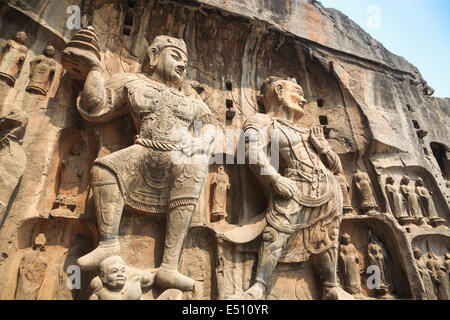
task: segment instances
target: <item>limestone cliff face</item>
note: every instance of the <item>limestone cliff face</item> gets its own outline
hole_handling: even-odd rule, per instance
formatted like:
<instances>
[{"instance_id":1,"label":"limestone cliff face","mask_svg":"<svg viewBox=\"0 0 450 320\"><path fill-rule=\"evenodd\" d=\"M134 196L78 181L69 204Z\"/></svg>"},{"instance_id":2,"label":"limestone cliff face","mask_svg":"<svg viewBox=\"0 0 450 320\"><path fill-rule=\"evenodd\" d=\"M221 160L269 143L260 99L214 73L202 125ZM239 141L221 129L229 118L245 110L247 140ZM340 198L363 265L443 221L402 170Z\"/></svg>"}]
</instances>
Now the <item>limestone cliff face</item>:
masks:
<instances>
[{"instance_id":1,"label":"limestone cliff face","mask_svg":"<svg viewBox=\"0 0 450 320\"><path fill-rule=\"evenodd\" d=\"M371 240L368 234L374 235L385 248L386 268L390 268L393 297L424 300L426 289L415 263L412 248L417 246L425 255L432 250L442 262L450 247L450 125L450 99L432 97L428 86L417 69L403 58L390 52L339 11L324 8L317 0L152 0L125 1L113 0L91 1L12 0L0 3L0 47L22 29L27 35L27 55L14 87L0 81L0 107L2 119L12 119L11 115L24 114L28 120L23 138L16 139L27 159L19 162L24 169L2 187L2 217L0 233L0 297L14 300L20 280L17 273L24 252L32 251L34 237L43 232L46 236L48 249L44 255L47 265L56 265L62 277L66 277L67 266L96 246L97 238L95 211L89 188L89 172L94 159L131 145L136 132L128 115L104 125L93 126L84 122L75 107L80 85L69 78L60 63L61 52L76 31L67 27L73 13L67 7L74 5L80 7L80 23L94 27L98 35L106 78L121 72L140 72L146 49L156 36L162 34L184 39L190 52L185 93L200 96L219 119L222 131L240 128L248 117L261 110L259 90L265 78L275 76L296 78L304 90L307 103L300 125L307 127L320 124L326 127L327 139L340 156L354 215L344 216L340 233L350 233L366 269L369 257L366 249ZM227 164L225 168L232 186L228 196L226 227L211 221L211 180L218 166L212 164L195 213L179 266L197 282L197 291L183 295L187 299L216 299L231 296L248 288L254 277L252 271L257 260L259 240L237 247L217 240L216 234L262 212L266 205L260 185L242 165ZM136 217L125 211L120 233L126 263L139 268L157 267L160 263L164 236L163 217ZM400 224L394 217L393 207L386 192L386 178L392 176L397 190L404 175L411 179L410 187L420 176L431 193L438 216L445 220L442 225L428 228ZM273 299L320 299L320 293L311 267L306 262L298 266L285 260L277 269L268 294ZM49 43L55 47L56 72L46 96L38 96L26 91L31 71L30 63ZM361 212L357 189L352 178L357 169L368 173L374 192L379 216L369 216ZM75 293L54 285L55 278L39 276L40 281L53 290L50 298L86 298L89 294L88 285ZM73 203L61 206L57 195L77 188ZM62 176L69 161L82 170L64 180ZM234 150L217 148L215 154L233 156ZM81 153L75 156L71 151L74 144L82 144ZM377 293L363 287L362 296L376 297ZM237 112L233 119L227 119L227 111L231 106ZM1 151L11 158L13 153L2 146ZM195 268L195 261L202 261L202 269ZM152 291L145 298L153 299L157 293ZM33 298L50 297L42 292ZM10 128L2 126L2 134Z\"/></svg>"}]
</instances>

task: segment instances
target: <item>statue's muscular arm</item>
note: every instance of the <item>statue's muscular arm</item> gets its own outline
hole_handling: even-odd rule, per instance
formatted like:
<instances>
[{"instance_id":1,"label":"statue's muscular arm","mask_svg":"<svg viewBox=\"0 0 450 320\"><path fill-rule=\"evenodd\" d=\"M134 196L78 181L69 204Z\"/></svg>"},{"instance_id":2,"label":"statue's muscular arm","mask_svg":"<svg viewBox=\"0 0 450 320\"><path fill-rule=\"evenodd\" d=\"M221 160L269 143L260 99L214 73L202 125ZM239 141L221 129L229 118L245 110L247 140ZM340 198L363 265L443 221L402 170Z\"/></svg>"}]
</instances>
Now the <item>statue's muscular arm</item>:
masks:
<instances>
[{"instance_id":1,"label":"statue's muscular arm","mask_svg":"<svg viewBox=\"0 0 450 320\"><path fill-rule=\"evenodd\" d=\"M96 67L89 72L85 82L84 87L80 95L80 100L78 108L81 114L87 121L99 123L107 122L115 118L123 115L130 111L127 106L129 106L126 87L128 83L137 80L137 76L133 74L127 74L123 73L114 75L107 81L105 82L101 69Z\"/></svg>"},{"instance_id":2,"label":"statue's muscular arm","mask_svg":"<svg viewBox=\"0 0 450 320\"><path fill-rule=\"evenodd\" d=\"M263 177L275 192L286 198L291 198L296 191L296 187L295 182L288 178L280 175L277 169L273 167L269 160L265 151L264 151L270 143L270 132L267 125L260 121L256 121L251 123L248 122L244 127L244 133L247 139L246 146L246 157L249 164L255 173Z\"/></svg>"}]
</instances>

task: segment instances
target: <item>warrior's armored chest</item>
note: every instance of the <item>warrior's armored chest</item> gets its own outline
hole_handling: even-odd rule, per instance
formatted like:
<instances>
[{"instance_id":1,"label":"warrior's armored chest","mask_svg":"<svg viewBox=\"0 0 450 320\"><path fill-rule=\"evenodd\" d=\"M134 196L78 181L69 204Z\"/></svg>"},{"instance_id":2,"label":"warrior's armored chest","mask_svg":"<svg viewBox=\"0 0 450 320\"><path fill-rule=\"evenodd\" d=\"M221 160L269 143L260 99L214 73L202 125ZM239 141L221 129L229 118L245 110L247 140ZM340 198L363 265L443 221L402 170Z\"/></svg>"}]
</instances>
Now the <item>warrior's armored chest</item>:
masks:
<instances>
[{"instance_id":1,"label":"warrior's armored chest","mask_svg":"<svg viewBox=\"0 0 450 320\"><path fill-rule=\"evenodd\" d=\"M142 80L127 86L129 99L133 116L139 122L141 138L160 140L178 140L175 136L177 133L182 134L190 127L195 117L195 100L191 99L174 89L165 86L159 83Z\"/></svg>"}]
</instances>

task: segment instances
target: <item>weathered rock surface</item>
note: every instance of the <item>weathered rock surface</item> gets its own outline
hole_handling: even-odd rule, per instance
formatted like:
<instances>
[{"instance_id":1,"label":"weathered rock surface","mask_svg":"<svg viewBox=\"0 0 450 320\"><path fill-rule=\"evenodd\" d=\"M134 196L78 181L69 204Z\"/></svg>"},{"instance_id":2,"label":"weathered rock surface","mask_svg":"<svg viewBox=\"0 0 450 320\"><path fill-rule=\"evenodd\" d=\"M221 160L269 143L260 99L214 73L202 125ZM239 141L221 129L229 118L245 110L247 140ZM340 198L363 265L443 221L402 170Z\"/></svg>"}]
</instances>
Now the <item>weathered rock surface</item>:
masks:
<instances>
[{"instance_id":1,"label":"weathered rock surface","mask_svg":"<svg viewBox=\"0 0 450 320\"><path fill-rule=\"evenodd\" d=\"M27 53L14 84L0 80L0 219L0 299L86 299L92 294L89 285L96 272L85 272L80 290L70 290L64 285L69 275L68 267L97 246L97 222L89 173L95 159L133 145L137 133L129 114L103 124L93 124L84 120L77 110L77 98L83 84L69 76L61 64L61 54L77 30L67 28L73 12L66 11L70 5L79 5L81 26L92 25L97 33L105 81L118 73L139 73L148 47L159 34L184 39L189 56L183 94L200 97L219 120L213 159L226 158L224 172L231 187L220 194L220 208L225 210L217 218L212 211L217 192L214 179L220 164L211 164L185 240L178 270L195 281L194 290L183 293L183 299L223 299L240 297L253 283L262 236L243 244L232 243L226 233L257 218L270 202L268 187L244 165L233 162L240 130L249 117L264 110L260 97L261 85L268 76L295 78L303 90L305 98L304 116L296 125L307 129L322 124L328 142L340 157L344 177L349 187L347 209L338 235L349 234L359 261L361 285L357 298L394 299L434 299L445 297L445 288L437 284L440 278L422 277L427 264L438 270L450 248L450 98L434 98L417 68L385 48L344 15L313 0L192 0L84 1L13 0L0 3L0 48L19 31L25 31ZM159 267L163 258L165 216L138 216L127 207L120 222L119 235L123 259L128 266L144 270ZM281 258L267 286L266 299L322 299L322 293L312 263L300 260L295 254L285 254ZM417 178L423 179L424 187L430 194L438 220L429 219L419 202L420 219L408 213L408 199L402 198L402 204L393 208L385 189L387 176L393 179L391 190L400 190L402 177L408 175L413 193ZM45 95L27 92L33 62L49 44L55 48L53 74ZM370 257L368 247L374 243L380 248L375 255L388 275L382 289L368 289ZM359 190L352 179L358 169L367 174L374 203L368 212L362 211ZM163 292L161 288L152 287L142 292L143 299L157 299ZM42 250L33 247L38 234L44 234L47 241ZM422 251L421 262L417 267L413 247ZM235 135L224 132L235 129Z\"/></svg>"}]
</instances>

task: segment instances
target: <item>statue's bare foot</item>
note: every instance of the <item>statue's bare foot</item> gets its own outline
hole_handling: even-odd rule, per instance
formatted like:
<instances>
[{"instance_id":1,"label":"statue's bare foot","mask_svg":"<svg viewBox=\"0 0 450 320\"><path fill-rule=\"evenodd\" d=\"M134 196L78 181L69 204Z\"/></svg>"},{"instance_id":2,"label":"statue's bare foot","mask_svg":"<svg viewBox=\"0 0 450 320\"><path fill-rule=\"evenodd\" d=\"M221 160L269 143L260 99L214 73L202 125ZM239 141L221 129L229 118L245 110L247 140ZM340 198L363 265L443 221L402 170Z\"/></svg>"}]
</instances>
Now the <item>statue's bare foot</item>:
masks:
<instances>
[{"instance_id":1,"label":"statue's bare foot","mask_svg":"<svg viewBox=\"0 0 450 320\"><path fill-rule=\"evenodd\" d=\"M355 297L345 291L337 286L337 284L332 284L334 285L324 285L323 294L323 300L355 300Z\"/></svg>"},{"instance_id":2,"label":"statue's bare foot","mask_svg":"<svg viewBox=\"0 0 450 320\"><path fill-rule=\"evenodd\" d=\"M157 286L164 289L167 288L171 288L178 289L184 291L189 291L193 290L195 282L194 280L178 272L177 268L165 264L161 264L156 273L156 282Z\"/></svg>"},{"instance_id":3,"label":"statue's bare foot","mask_svg":"<svg viewBox=\"0 0 450 320\"><path fill-rule=\"evenodd\" d=\"M109 257L114 256L120 256L121 249L119 241L117 240L110 242L102 242L101 240L97 248L88 254L78 259L77 262L81 269L86 271L93 270L98 267L103 260Z\"/></svg>"},{"instance_id":4,"label":"statue's bare foot","mask_svg":"<svg viewBox=\"0 0 450 320\"><path fill-rule=\"evenodd\" d=\"M240 298L240 300L264 300L265 287L262 283L258 282L255 283L255 284L246 291L243 294Z\"/></svg>"}]
</instances>

